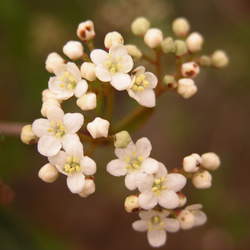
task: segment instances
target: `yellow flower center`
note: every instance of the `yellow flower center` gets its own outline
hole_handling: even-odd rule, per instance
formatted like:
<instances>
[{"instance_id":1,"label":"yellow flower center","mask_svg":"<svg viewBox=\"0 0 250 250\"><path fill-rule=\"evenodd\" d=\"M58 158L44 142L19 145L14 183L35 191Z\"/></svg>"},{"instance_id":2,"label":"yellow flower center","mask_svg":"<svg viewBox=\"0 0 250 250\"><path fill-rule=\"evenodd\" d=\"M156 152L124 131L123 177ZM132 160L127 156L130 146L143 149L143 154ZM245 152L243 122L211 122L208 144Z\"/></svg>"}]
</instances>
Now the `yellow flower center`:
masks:
<instances>
[{"instance_id":1,"label":"yellow flower center","mask_svg":"<svg viewBox=\"0 0 250 250\"><path fill-rule=\"evenodd\" d=\"M72 174L80 172L81 170L80 162L78 158L71 156L70 155L67 159L63 169L67 174Z\"/></svg>"},{"instance_id":2,"label":"yellow flower center","mask_svg":"<svg viewBox=\"0 0 250 250\"><path fill-rule=\"evenodd\" d=\"M125 160L127 163L127 167L126 165L127 170L132 171L130 172L138 170L141 168L141 165L143 161L143 157L139 156L136 156L136 153L133 153L132 156L126 158Z\"/></svg>"},{"instance_id":3,"label":"yellow flower center","mask_svg":"<svg viewBox=\"0 0 250 250\"><path fill-rule=\"evenodd\" d=\"M132 85L132 90L138 92L138 91L142 91L147 87L149 86L149 82L146 80L146 76L143 74L139 74L141 75L136 76L134 82L133 87Z\"/></svg>"},{"instance_id":4,"label":"yellow flower center","mask_svg":"<svg viewBox=\"0 0 250 250\"><path fill-rule=\"evenodd\" d=\"M68 90L71 90L75 88L77 84L77 82L75 78L72 74L67 71L63 73L59 78L61 82L60 87Z\"/></svg>"},{"instance_id":5,"label":"yellow flower center","mask_svg":"<svg viewBox=\"0 0 250 250\"><path fill-rule=\"evenodd\" d=\"M51 121L50 124L50 129L49 127L48 132L52 133L54 136L59 138L65 135L66 131L66 129L62 122L60 121Z\"/></svg>"},{"instance_id":6,"label":"yellow flower center","mask_svg":"<svg viewBox=\"0 0 250 250\"><path fill-rule=\"evenodd\" d=\"M107 60L105 63L105 66L109 72L113 74L119 72L121 67L120 64L115 62L111 60Z\"/></svg>"},{"instance_id":7,"label":"yellow flower center","mask_svg":"<svg viewBox=\"0 0 250 250\"><path fill-rule=\"evenodd\" d=\"M164 190L166 190L166 186L164 186L165 179L167 178L164 177L159 178L155 179L152 187L152 192L153 192L157 195L158 195Z\"/></svg>"},{"instance_id":8,"label":"yellow flower center","mask_svg":"<svg viewBox=\"0 0 250 250\"><path fill-rule=\"evenodd\" d=\"M148 223L148 227L149 231L154 230L160 230L164 227L164 223L159 215L155 215L154 217L153 215Z\"/></svg>"}]
</instances>

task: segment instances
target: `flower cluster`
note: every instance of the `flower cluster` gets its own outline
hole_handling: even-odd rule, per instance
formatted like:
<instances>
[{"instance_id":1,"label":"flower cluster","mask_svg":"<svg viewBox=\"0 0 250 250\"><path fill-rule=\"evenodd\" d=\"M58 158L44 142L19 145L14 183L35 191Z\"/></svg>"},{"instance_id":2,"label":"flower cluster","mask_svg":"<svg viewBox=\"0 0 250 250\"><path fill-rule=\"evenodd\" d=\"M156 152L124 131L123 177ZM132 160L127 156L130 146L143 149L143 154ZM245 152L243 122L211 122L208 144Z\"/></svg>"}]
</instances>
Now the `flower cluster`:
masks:
<instances>
[{"instance_id":1,"label":"flower cluster","mask_svg":"<svg viewBox=\"0 0 250 250\"><path fill-rule=\"evenodd\" d=\"M134 144L127 130L129 124L140 121L143 115L150 112L156 105L156 98L169 90L174 90L184 98L189 98L197 92L197 87L193 80L199 73L202 66L213 66L219 68L225 67L229 62L225 52L219 50L208 56L200 54L204 40L202 36L196 32L189 34L190 26L186 18L179 18L174 21L172 26L173 32L177 39L170 36L165 37L162 31L157 28L151 28L150 22L145 17L140 17L133 21L131 28L133 34L142 38L145 43L151 51L151 55L146 54L133 44L127 44L121 34L116 31L110 32L104 37L104 49L95 48L94 39L96 35L93 22L89 20L79 24L75 33L81 41L70 40L62 48L64 57L56 52L49 53L45 63L45 68L51 75L42 94L41 118L37 119L32 123L24 126L21 133L21 140L27 144L37 143L38 152L47 158L47 162L38 172L39 178L45 182L50 183L55 182L61 172L66 177L66 182L70 191L82 197L86 197L95 192L94 175L97 169L96 163L90 156L96 146L114 143L117 159L113 160L107 164L107 171L113 176L125 176L125 186L132 191L138 190L136 194L128 196L125 201L125 209L129 212L137 210L141 219L133 223L133 228L138 231L147 231L150 245L156 247L163 245L166 240L166 231L175 232L181 229L188 229L205 223L206 215L201 211L202 205L193 205L182 208L188 199L181 191L190 177L195 188L207 188L211 186L212 177L209 171L213 171L219 167L220 161L217 155L213 153L208 153L201 155L193 154L184 158L182 169L169 171L161 162L150 157L152 147L149 139L143 137ZM123 91L141 106L116 124L111 124L114 105L115 91ZM163 72L162 61L163 56L169 53L175 54L177 68L175 74L167 74ZM71 98L76 104L77 111L73 113L64 113L64 103ZM155 73L149 72L148 68L155 67Z\"/></svg>"}]
</instances>

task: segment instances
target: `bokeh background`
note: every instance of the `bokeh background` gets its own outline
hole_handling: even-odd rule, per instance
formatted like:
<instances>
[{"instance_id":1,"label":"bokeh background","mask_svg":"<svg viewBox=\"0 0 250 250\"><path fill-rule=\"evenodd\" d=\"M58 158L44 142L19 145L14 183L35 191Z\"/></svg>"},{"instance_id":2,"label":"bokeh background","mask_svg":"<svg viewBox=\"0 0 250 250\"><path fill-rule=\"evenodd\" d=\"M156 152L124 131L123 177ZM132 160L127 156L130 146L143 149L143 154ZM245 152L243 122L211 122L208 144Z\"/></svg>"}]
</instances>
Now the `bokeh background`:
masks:
<instances>
[{"instance_id":1,"label":"bokeh background","mask_svg":"<svg viewBox=\"0 0 250 250\"><path fill-rule=\"evenodd\" d=\"M170 24L172 19L179 16L185 16L190 20L193 29L205 35L205 52L209 53L218 48L226 49L231 60L230 66L223 70L204 70L197 80L199 90L197 95L187 101L173 93L168 93L160 98L156 111L146 125L133 135L136 139L142 136L147 136L151 139L153 146L152 156L164 162L169 168L177 167L184 156L194 152L201 153L211 151L217 152L222 157L222 166L214 175L214 185L210 190L200 191L191 191L190 203L202 202L209 219L205 226L184 232L169 235L167 245L162 249L237 250L250 250L250 209L249 180L250 118L249 114L250 82L249 65L250 45L250 2L246 0L191 0L187 1L175 0L101 0L56 0L52 1L12 0L0 0L0 121L30 122L39 117L41 91L46 88L49 75L44 68L44 62L48 53L52 51L61 52L61 48L67 40L76 39L75 31L78 23L87 19L94 19L97 32L97 44L102 47L103 36L109 31L116 30L124 34L127 42L135 42L130 32L130 22L139 15L147 16L154 26L161 27L166 35L170 33ZM136 219L136 215L127 214L123 208L123 200L129 192L124 188L123 179L110 176L105 171L105 164L114 157L111 147L99 149L94 155L98 165L98 172L96 176L97 192L86 200L68 192L63 175L55 184L46 184L36 177L39 169L47 160L39 155L34 147L23 145L18 138L0 135L0 179L12 189L15 195L12 203L7 205L0 204L0 250L97 250L150 249L147 243L145 234L132 231L131 222ZM119 119L137 104L122 93L118 99L115 120ZM9 193L8 186L3 189Z\"/></svg>"}]
</instances>

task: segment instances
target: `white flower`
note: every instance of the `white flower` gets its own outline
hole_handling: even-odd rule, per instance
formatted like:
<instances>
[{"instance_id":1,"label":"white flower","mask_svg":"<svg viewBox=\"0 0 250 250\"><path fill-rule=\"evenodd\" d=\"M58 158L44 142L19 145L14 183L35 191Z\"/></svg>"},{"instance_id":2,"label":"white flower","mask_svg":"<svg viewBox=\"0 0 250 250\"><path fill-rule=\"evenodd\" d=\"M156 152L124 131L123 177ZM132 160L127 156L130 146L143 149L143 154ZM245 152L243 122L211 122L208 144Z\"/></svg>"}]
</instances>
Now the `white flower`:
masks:
<instances>
[{"instance_id":1,"label":"white flower","mask_svg":"<svg viewBox=\"0 0 250 250\"><path fill-rule=\"evenodd\" d=\"M133 33L134 34L139 36L143 36L146 33L150 26L150 22L144 17L139 17L137 18L133 21L131 25L131 29Z\"/></svg>"},{"instance_id":2,"label":"white flower","mask_svg":"<svg viewBox=\"0 0 250 250\"><path fill-rule=\"evenodd\" d=\"M193 227L202 225L206 223L207 219L207 218L206 214L202 211L201 212L202 207L203 206L199 204L195 204L193 205L187 206L185 209L181 211L177 218L180 224L181 229L188 230L186 229L190 229Z\"/></svg>"},{"instance_id":3,"label":"white flower","mask_svg":"<svg viewBox=\"0 0 250 250\"><path fill-rule=\"evenodd\" d=\"M52 73L56 72L54 71L63 64L64 64L64 59L58 54L59 53L53 52L48 55L45 63L45 67L48 72Z\"/></svg>"},{"instance_id":4,"label":"white flower","mask_svg":"<svg viewBox=\"0 0 250 250\"><path fill-rule=\"evenodd\" d=\"M93 180L91 179L86 179L85 182L83 190L79 193L78 192L79 196L80 196L84 198L87 197L95 192L95 184Z\"/></svg>"},{"instance_id":5,"label":"white flower","mask_svg":"<svg viewBox=\"0 0 250 250\"><path fill-rule=\"evenodd\" d=\"M56 69L55 73L56 75L55 77L51 77L49 81L49 90L59 99L67 99L73 96L79 97L86 93L88 86L87 82L85 80L81 79L81 73L76 64L72 63L73 62L68 62L68 63Z\"/></svg>"},{"instance_id":6,"label":"white flower","mask_svg":"<svg viewBox=\"0 0 250 250\"><path fill-rule=\"evenodd\" d=\"M49 157L49 160L52 165L56 166L57 170L67 176L67 185L72 193L79 193L83 191L85 183L85 176L93 175L96 171L96 163L92 159L88 157L83 155L83 146L79 140L71 140L69 137L65 142L64 147L65 151L61 151L56 155L52 157Z\"/></svg>"},{"instance_id":7,"label":"white flower","mask_svg":"<svg viewBox=\"0 0 250 250\"><path fill-rule=\"evenodd\" d=\"M177 18L173 21L172 25L172 29L176 36L181 37L185 37L188 33L190 29L190 25L187 19L182 17L178 18Z\"/></svg>"},{"instance_id":8,"label":"white flower","mask_svg":"<svg viewBox=\"0 0 250 250\"><path fill-rule=\"evenodd\" d=\"M96 108L97 102L97 98L95 93L86 93L86 94L77 99L77 105L84 111L88 110L92 110Z\"/></svg>"},{"instance_id":9,"label":"white flower","mask_svg":"<svg viewBox=\"0 0 250 250\"><path fill-rule=\"evenodd\" d=\"M122 36L119 32L114 31L112 32L107 33L104 39L104 44L107 49L109 49L114 46L118 45L122 45L124 44L124 40Z\"/></svg>"},{"instance_id":10,"label":"white flower","mask_svg":"<svg viewBox=\"0 0 250 250\"><path fill-rule=\"evenodd\" d=\"M32 125L32 130L37 137L39 137L38 144L38 150L42 155L47 156L51 156L56 155L67 140L80 140L76 133L82 126L84 121L83 115L79 113L70 113L64 114L63 110L59 108L54 107L49 110L48 115L48 119L43 119L43 118L35 120Z\"/></svg>"},{"instance_id":11,"label":"white flower","mask_svg":"<svg viewBox=\"0 0 250 250\"><path fill-rule=\"evenodd\" d=\"M90 56L92 60L96 66L96 75L98 79L104 82L110 82L112 86L118 90L124 90L128 88L131 84L131 77L126 73L130 72L133 67L133 62L132 58L128 53L126 47L121 45L115 46L110 48L109 53L105 51L100 49L96 49L92 51Z\"/></svg>"},{"instance_id":12,"label":"white flower","mask_svg":"<svg viewBox=\"0 0 250 250\"><path fill-rule=\"evenodd\" d=\"M81 66L81 71L82 77L88 80L89 81L94 81L96 79L95 68L95 64L88 62L84 62Z\"/></svg>"},{"instance_id":13,"label":"white flower","mask_svg":"<svg viewBox=\"0 0 250 250\"><path fill-rule=\"evenodd\" d=\"M136 100L137 102L143 106L148 107L154 107L155 105L155 93L153 89L157 86L158 79L157 78L153 73L149 72L145 72L145 68L143 66L139 66L133 71L132 82L131 86L130 87L127 91L128 91L129 96Z\"/></svg>"},{"instance_id":14,"label":"white flower","mask_svg":"<svg viewBox=\"0 0 250 250\"><path fill-rule=\"evenodd\" d=\"M197 52L201 50L202 48L203 43L204 41L203 37L200 33L196 32L194 32L190 34L186 40L186 43L188 48L190 52Z\"/></svg>"},{"instance_id":15,"label":"white flower","mask_svg":"<svg viewBox=\"0 0 250 250\"><path fill-rule=\"evenodd\" d=\"M146 138L140 138L135 145L132 141L126 148L116 148L115 153L118 158L109 162L107 166L107 170L111 175L118 176L125 176L125 186L130 190L135 190L138 186L139 181L144 178L144 174L152 174L157 172L159 165L157 161L151 158L149 158L152 147L150 141Z\"/></svg>"},{"instance_id":16,"label":"white flower","mask_svg":"<svg viewBox=\"0 0 250 250\"><path fill-rule=\"evenodd\" d=\"M141 208L147 209L151 209L158 204L163 207L169 209L174 209L180 205L180 200L176 192L180 191L184 187L186 183L186 179L183 175L174 173L169 174L165 166L161 163L159 163L159 170L153 175L149 175L142 177L139 182L138 187L141 192L139 196L139 204Z\"/></svg>"},{"instance_id":17,"label":"white flower","mask_svg":"<svg viewBox=\"0 0 250 250\"><path fill-rule=\"evenodd\" d=\"M198 165L199 166L201 162L201 158L198 154L194 153L195 154L192 154L188 156L184 157L183 162L183 168L185 172L188 172L193 173L198 171L199 169Z\"/></svg>"},{"instance_id":18,"label":"white flower","mask_svg":"<svg viewBox=\"0 0 250 250\"><path fill-rule=\"evenodd\" d=\"M83 52L84 50L82 44L78 41L69 41L64 45L63 49L63 53L68 57L73 60L76 60L83 56Z\"/></svg>"},{"instance_id":19,"label":"white flower","mask_svg":"<svg viewBox=\"0 0 250 250\"><path fill-rule=\"evenodd\" d=\"M187 78L183 78L179 80L178 83L177 91L182 97L186 99L192 97L197 91L197 87L192 79Z\"/></svg>"},{"instance_id":20,"label":"white flower","mask_svg":"<svg viewBox=\"0 0 250 250\"><path fill-rule=\"evenodd\" d=\"M57 180L57 179L59 176L57 169L52 165L49 163L46 164L39 170L38 175L40 179L47 183L52 183Z\"/></svg>"},{"instance_id":21,"label":"white flower","mask_svg":"<svg viewBox=\"0 0 250 250\"><path fill-rule=\"evenodd\" d=\"M201 165L205 168L209 170L213 170L211 171L218 169L220 165L221 164L220 159L218 155L212 152L210 152L202 154L201 159Z\"/></svg>"},{"instance_id":22,"label":"white flower","mask_svg":"<svg viewBox=\"0 0 250 250\"><path fill-rule=\"evenodd\" d=\"M189 62L182 64L181 69L182 76L187 77L193 78L197 76L199 74L200 70L200 69L199 65L194 62Z\"/></svg>"},{"instance_id":23,"label":"white flower","mask_svg":"<svg viewBox=\"0 0 250 250\"><path fill-rule=\"evenodd\" d=\"M166 217L170 214L166 211L162 211L162 212L154 210L151 210L147 211L143 211L139 213L140 220L135 221L132 225L133 229L140 232L144 232L147 231L147 237L149 244L153 247L159 247L165 244L167 237L166 231L169 232L176 232L178 231L180 227L179 223L177 219L169 218Z\"/></svg>"},{"instance_id":24,"label":"white flower","mask_svg":"<svg viewBox=\"0 0 250 250\"><path fill-rule=\"evenodd\" d=\"M226 53L222 50L216 50L212 55L211 57L212 65L218 68L222 68L227 66L229 62L229 59Z\"/></svg>"},{"instance_id":25,"label":"white flower","mask_svg":"<svg viewBox=\"0 0 250 250\"><path fill-rule=\"evenodd\" d=\"M90 20L86 20L88 21L82 22L78 25L77 31L77 35L81 40L86 41L93 39L95 36L94 23Z\"/></svg>"},{"instance_id":26,"label":"white flower","mask_svg":"<svg viewBox=\"0 0 250 250\"><path fill-rule=\"evenodd\" d=\"M144 41L147 46L151 48L155 48L161 45L161 43L163 40L163 34L161 30L157 28L150 28L146 33L144 37Z\"/></svg>"},{"instance_id":27,"label":"white flower","mask_svg":"<svg viewBox=\"0 0 250 250\"><path fill-rule=\"evenodd\" d=\"M110 124L109 121L106 120L99 117L97 117L91 122L87 124L87 129L88 131L94 139L102 137L107 137L108 135L109 128Z\"/></svg>"},{"instance_id":28,"label":"white flower","mask_svg":"<svg viewBox=\"0 0 250 250\"><path fill-rule=\"evenodd\" d=\"M198 172L194 174L192 178L192 182L195 187L199 189L206 189L211 187L212 185L212 176L208 171L204 170L199 172Z\"/></svg>"}]
</instances>

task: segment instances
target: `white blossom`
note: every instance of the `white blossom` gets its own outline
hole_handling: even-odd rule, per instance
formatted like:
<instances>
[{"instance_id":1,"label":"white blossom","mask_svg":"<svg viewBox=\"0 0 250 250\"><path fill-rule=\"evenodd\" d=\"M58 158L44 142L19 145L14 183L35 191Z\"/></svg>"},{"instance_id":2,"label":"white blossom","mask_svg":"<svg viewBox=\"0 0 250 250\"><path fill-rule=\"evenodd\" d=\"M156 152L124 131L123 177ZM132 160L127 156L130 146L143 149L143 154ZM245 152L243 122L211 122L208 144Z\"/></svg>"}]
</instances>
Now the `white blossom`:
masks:
<instances>
[{"instance_id":1,"label":"white blossom","mask_svg":"<svg viewBox=\"0 0 250 250\"><path fill-rule=\"evenodd\" d=\"M122 36L119 32L115 31L107 33L104 39L104 44L107 49L109 49L114 46L121 45L125 44L124 43L124 40Z\"/></svg>"},{"instance_id":2,"label":"white blossom","mask_svg":"<svg viewBox=\"0 0 250 250\"><path fill-rule=\"evenodd\" d=\"M149 72L145 72L145 68L142 66L138 66L133 72L132 79L132 83L130 87L127 91L128 91L129 96L136 100L137 102L143 106L148 107L154 107L156 102L155 99L156 99L154 90L153 90L157 85L158 80L157 78L153 73Z\"/></svg>"},{"instance_id":3,"label":"white blossom","mask_svg":"<svg viewBox=\"0 0 250 250\"><path fill-rule=\"evenodd\" d=\"M95 189L95 184L93 180L91 179L85 179L85 182L83 190L79 193L78 192L79 196L80 196L84 198L89 196L90 195L94 193L96 188Z\"/></svg>"},{"instance_id":4,"label":"white blossom","mask_svg":"<svg viewBox=\"0 0 250 250\"><path fill-rule=\"evenodd\" d=\"M55 70L59 67L64 64L64 60L58 53L54 52L53 52L49 54L46 59L45 66L46 70L51 73L55 73Z\"/></svg>"},{"instance_id":5,"label":"white blossom","mask_svg":"<svg viewBox=\"0 0 250 250\"><path fill-rule=\"evenodd\" d=\"M156 173L159 168L159 163L155 160L149 157L151 152L152 148L150 141L146 138L140 138L135 144L132 142L125 148L116 148L115 153L118 158L109 162L107 165L107 170L111 175L118 176L125 176L125 186L130 190L135 190L138 186L141 179L145 177L145 174L151 174Z\"/></svg>"},{"instance_id":6,"label":"white blossom","mask_svg":"<svg viewBox=\"0 0 250 250\"><path fill-rule=\"evenodd\" d=\"M132 58L128 53L126 47L121 45L110 47L109 54L105 51L100 49L96 49L92 51L90 57L93 62L96 66L96 75L98 79L104 82L110 82L112 86L118 90L124 90L128 88L131 84L131 79L128 72L130 72L133 66L133 62Z\"/></svg>"},{"instance_id":7,"label":"white blossom","mask_svg":"<svg viewBox=\"0 0 250 250\"><path fill-rule=\"evenodd\" d=\"M64 144L64 151L60 151L57 155L50 157L49 158L50 163L56 167L58 171L67 176L67 185L72 193L79 193L83 191L85 183L85 175L89 176L95 174L96 170L96 163L92 159L87 156L84 156L83 151L83 146L79 140L72 140L68 137Z\"/></svg>"},{"instance_id":8,"label":"white blossom","mask_svg":"<svg viewBox=\"0 0 250 250\"><path fill-rule=\"evenodd\" d=\"M187 37L186 42L187 46L189 51L194 53L195 52L201 51L204 40L203 37L200 33L196 32L194 32L192 33Z\"/></svg>"},{"instance_id":9,"label":"white blossom","mask_svg":"<svg viewBox=\"0 0 250 250\"><path fill-rule=\"evenodd\" d=\"M87 129L88 131L94 139L102 137L107 137L108 135L109 128L110 124L109 121L106 120L99 117L96 117L93 121L87 124Z\"/></svg>"},{"instance_id":10,"label":"white blossom","mask_svg":"<svg viewBox=\"0 0 250 250\"><path fill-rule=\"evenodd\" d=\"M170 233L176 232L180 229L180 225L177 219L166 217L170 214L166 211L162 211L151 210L147 211L143 211L139 213L140 220L133 222L132 226L134 230L141 232L146 232L147 230L147 237L149 244L153 247L159 247L165 244L167 239L167 235L166 232L172 232Z\"/></svg>"},{"instance_id":11,"label":"white blossom","mask_svg":"<svg viewBox=\"0 0 250 250\"><path fill-rule=\"evenodd\" d=\"M183 168L185 172L188 172L193 173L198 171L199 170L199 166L201 162L201 158L198 154L194 153L195 154L192 154L188 156L184 157L183 162Z\"/></svg>"},{"instance_id":12,"label":"white blossom","mask_svg":"<svg viewBox=\"0 0 250 250\"><path fill-rule=\"evenodd\" d=\"M91 20L86 20L88 21L82 22L78 25L77 32L77 36L83 41L88 41L94 38L95 37L95 33L94 24Z\"/></svg>"},{"instance_id":13,"label":"white blossom","mask_svg":"<svg viewBox=\"0 0 250 250\"><path fill-rule=\"evenodd\" d=\"M82 45L79 41L69 41L64 45L63 49L63 53L68 57L73 60L76 60L83 56L83 53L84 49Z\"/></svg>"},{"instance_id":14,"label":"white blossom","mask_svg":"<svg viewBox=\"0 0 250 250\"><path fill-rule=\"evenodd\" d=\"M68 64L63 65L56 70L55 73L56 77L51 77L49 81L49 90L54 94L55 94L58 99L67 99L73 96L79 97L86 93L88 86L87 82L85 80L81 79L81 73L78 67L74 63L70 62L66 63Z\"/></svg>"},{"instance_id":15,"label":"white blossom","mask_svg":"<svg viewBox=\"0 0 250 250\"><path fill-rule=\"evenodd\" d=\"M59 174L57 170L54 166L49 163L46 164L39 170L38 175L40 179L47 183L52 183L57 180L57 179L59 176Z\"/></svg>"},{"instance_id":16,"label":"white blossom","mask_svg":"<svg viewBox=\"0 0 250 250\"><path fill-rule=\"evenodd\" d=\"M146 33L144 37L144 41L147 46L151 48L155 48L160 46L163 40L163 34L161 30L157 28L150 28Z\"/></svg>"},{"instance_id":17,"label":"white blossom","mask_svg":"<svg viewBox=\"0 0 250 250\"><path fill-rule=\"evenodd\" d=\"M159 163L159 168L157 172L153 175L144 175L139 182L138 187L141 192L139 196L139 204L141 208L147 209L151 209L158 204L163 207L167 209L174 209L180 205L180 200L177 192L181 190L186 184L186 179L182 174L172 173L168 174L166 167L161 163Z\"/></svg>"},{"instance_id":18,"label":"white blossom","mask_svg":"<svg viewBox=\"0 0 250 250\"><path fill-rule=\"evenodd\" d=\"M199 74L200 70L200 68L198 64L194 62L187 62L183 64L182 63L181 70L182 76L185 77L193 78L197 76Z\"/></svg>"},{"instance_id":19,"label":"white blossom","mask_svg":"<svg viewBox=\"0 0 250 250\"><path fill-rule=\"evenodd\" d=\"M183 98L187 99L193 96L197 91L197 87L192 79L187 78L183 78L178 81L177 93L178 92Z\"/></svg>"},{"instance_id":20,"label":"white blossom","mask_svg":"<svg viewBox=\"0 0 250 250\"><path fill-rule=\"evenodd\" d=\"M212 185L212 176L208 171L204 170L202 171L200 171L194 174L192 178L192 182L195 187L199 189L206 189L211 187Z\"/></svg>"},{"instance_id":21,"label":"white blossom","mask_svg":"<svg viewBox=\"0 0 250 250\"><path fill-rule=\"evenodd\" d=\"M38 150L42 155L47 156L52 156L58 153L62 146L64 147L65 142L69 140L75 140L79 141L79 136L75 133L82 127L84 120L83 115L79 113L70 113L64 114L63 109L53 107L48 113L48 119L41 118L34 121L32 125L32 130L35 135L39 137L38 144Z\"/></svg>"},{"instance_id":22,"label":"white blossom","mask_svg":"<svg viewBox=\"0 0 250 250\"><path fill-rule=\"evenodd\" d=\"M95 68L95 64L88 62L84 62L81 66L81 71L82 77L88 80L89 81L94 81L96 79Z\"/></svg>"},{"instance_id":23,"label":"white blossom","mask_svg":"<svg viewBox=\"0 0 250 250\"><path fill-rule=\"evenodd\" d=\"M218 169L220 165L221 164L220 159L218 155L212 152L207 152L209 153L205 153L201 155L201 163L203 167L209 170L213 170L211 171Z\"/></svg>"}]
</instances>

